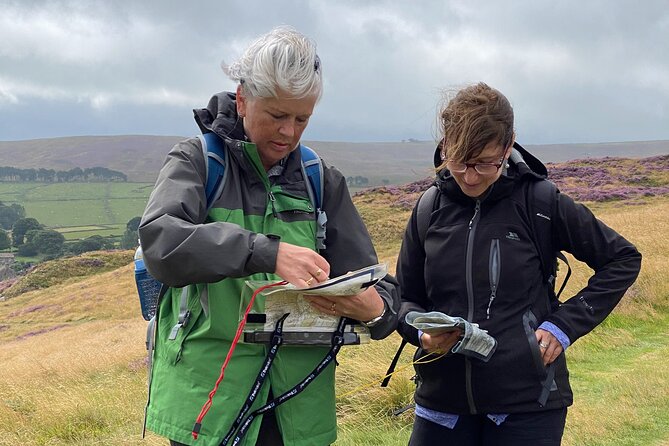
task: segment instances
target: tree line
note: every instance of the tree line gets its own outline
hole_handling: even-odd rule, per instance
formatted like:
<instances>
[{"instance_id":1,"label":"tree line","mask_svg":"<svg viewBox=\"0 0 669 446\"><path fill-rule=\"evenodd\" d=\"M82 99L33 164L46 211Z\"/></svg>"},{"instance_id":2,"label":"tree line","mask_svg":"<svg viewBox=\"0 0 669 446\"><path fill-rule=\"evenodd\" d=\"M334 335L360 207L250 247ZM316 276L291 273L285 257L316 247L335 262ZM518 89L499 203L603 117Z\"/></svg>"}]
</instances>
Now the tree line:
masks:
<instances>
[{"instance_id":1,"label":"tree line","mask_svg":"<svg viewBox=\"0 0 669 446\"><path fill-rule=\"evenodd\" d=\"M46 182L50 183L57 182L127 182L127 176L121 172L102 167L83 168L77 167L64 171L41 168L36 169L32 168L23 169L9 166L0 166L0 182Z\"/></svg>"}]
</instances>

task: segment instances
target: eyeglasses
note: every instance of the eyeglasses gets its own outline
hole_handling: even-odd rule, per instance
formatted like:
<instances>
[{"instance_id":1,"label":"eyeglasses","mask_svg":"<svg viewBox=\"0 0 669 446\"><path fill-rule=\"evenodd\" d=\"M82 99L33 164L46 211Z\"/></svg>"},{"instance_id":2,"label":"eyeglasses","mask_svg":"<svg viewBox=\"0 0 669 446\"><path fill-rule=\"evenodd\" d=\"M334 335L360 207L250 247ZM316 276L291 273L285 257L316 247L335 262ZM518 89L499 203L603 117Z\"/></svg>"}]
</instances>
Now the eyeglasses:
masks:
<instances>
[{"instance_id":1,"label":"eyeglasses","mask_svg":"<svg viewBox=\"0 0 669 446\"><path fill-rule=\"evenodd\" d=\"M465 173L468 168L473 168L478 174L483 175L491 175L496 173L504 163L504 158L501 158L499 163L468 163L456 162L449 159L446 164L449 171L456 173Z\"/></svg>"}]
</instances>

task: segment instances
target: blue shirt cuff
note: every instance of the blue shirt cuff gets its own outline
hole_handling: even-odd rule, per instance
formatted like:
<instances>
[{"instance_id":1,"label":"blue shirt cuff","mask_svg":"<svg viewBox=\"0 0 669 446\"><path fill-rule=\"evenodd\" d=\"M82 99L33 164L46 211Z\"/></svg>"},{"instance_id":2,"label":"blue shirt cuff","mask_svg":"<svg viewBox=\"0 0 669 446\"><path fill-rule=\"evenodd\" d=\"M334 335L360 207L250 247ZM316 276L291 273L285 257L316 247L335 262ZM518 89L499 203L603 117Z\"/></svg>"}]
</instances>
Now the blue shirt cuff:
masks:
<instances>
[{"instance_id":1,"label":"blue shirt cuff","mask_svg":"<svg viewBox=\"0 0 669 446\"><path fill-rule=\"evenodd\" d=\"M425 408L417 404L416 403L415 410L415 415L432 422L440 425L449 429L453 429L455 426L459 418L459 415L446 413L441 412Z\"/></svg>"},{"instance_id":2,"label":"blue shirt cuff","mask_svg":"<svg viewBox=\"0 0 669 446\"><path fill-rule=\"evenodd\" d=\"M423 332L422 330L418 329L418 342L420 346L421 350L423 347L422 342L421 340Z\"/></svg>"},{"instance_id":3,"label":"blue shirt cuff","mask_svg":"<svg viewBox=\"0 0 669 446\"><path fill-rule=\"evenodd\" d=\"M559 341L562 346L563 350L566 350L570 345L570 341L566 334L559 328L551 322L545 321L538 328L549 332Z\"/></svg>"}]
</instances>

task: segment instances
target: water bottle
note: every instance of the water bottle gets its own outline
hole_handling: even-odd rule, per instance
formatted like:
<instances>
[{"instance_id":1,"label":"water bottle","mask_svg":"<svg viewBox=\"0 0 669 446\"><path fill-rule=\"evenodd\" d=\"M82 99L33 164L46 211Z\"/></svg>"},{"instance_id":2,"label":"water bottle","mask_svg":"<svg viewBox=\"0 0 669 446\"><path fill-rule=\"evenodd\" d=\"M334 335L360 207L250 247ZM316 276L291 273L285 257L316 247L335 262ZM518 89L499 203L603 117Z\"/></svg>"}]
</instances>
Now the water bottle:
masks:
<instances>
[{"instance_id":1,"label":"water bottle","mask_svg":"<svg viewBox=\"0 0 669 446\"><path fill-rule=\"evenodd\" d=\"M135 279L139 296L141 309L143 318L148 321L155 315L159 295L162 284L152 276L148 272L144 263L143 254L141 244L136 250L134 257L134 265Z\"/></svg>"}]
</instances>

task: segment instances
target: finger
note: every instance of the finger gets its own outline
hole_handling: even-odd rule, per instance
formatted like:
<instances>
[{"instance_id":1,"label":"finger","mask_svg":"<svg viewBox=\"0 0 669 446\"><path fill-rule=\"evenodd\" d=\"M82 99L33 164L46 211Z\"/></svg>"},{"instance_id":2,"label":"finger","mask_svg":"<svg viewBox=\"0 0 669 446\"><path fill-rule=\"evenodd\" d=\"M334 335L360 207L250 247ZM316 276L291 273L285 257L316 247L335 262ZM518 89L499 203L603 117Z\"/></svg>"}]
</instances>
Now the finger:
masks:
<instances>
[{"instance_id":1,"label":"finger","mask_svg":"<svg viewBox=\"0 0 669 446\"><path fill-rule=\"evenodd\" d=\"M330 315L344 315L343 308L341 308L336 301L325 299L320 297L310 296L305 296L313 308L322 313Z\"/></svg>"},{"instance_id":2,"label":"finger","mask_svg":"<svg viewBox=\"0 0 669 446\"><path fill-rule=\"evenodd\" d=\"M445 344L451 342L456 339L460 337L462 331L458 330L454 330L456 331L452 331L443 333L433 336L433 340L434 339L441 344Z\"/></svg>"},{"instance_id":3,"label":"finger","mask_svg":"<svg viewBox=\"0 0 669 446\"><path fill-rule=\"evenodd\" d=\"M548 353L548 349L551 345L543 342L540 342L539 347L541 355L544 365L547 365L550 358L550 356Z\"/></svg>"},{"instance_id":4,"label":"finger","mask_svg":"<svg viewBox=\"0 0 669 446\"><path fill-rule=\"evenodd\" d=\"M325 259L318 254L314 253L313 263L310 261L306 268L306 274L305 281L309 283L308 287L309 286L313 286L314 284L326 281L329 277L329 265Z\"/></svg>"},{"instance_id":5,"label":"finger","mask_svg":"<svg viewBox=\"0 0 669 446\"><path fill-rule=\"evenodd\" d=\"M549 364L555 361L562 351L562 346L558 343L560 342L554 342L547 350L546 355L548 359L546 364Z\"/></svg>"},{"instance_id":6,"label":"finger","mask_svg":"<svg viewBox=\"0 0 669 446\"><path fill-rule=\"evenodd\" d=\"M328 262L320 255L316 254L315 263L315 267L313 271L314 275L321 281L324 280L330 276L330 266ZM322 273L320 274L316 274L319 269Z\"/></svg>"},{"instance_id":7,"label":"finger","mask_svg":"<svg viewBox=\"0 0 669 446\"><path fill-rule=\"evenodd\" d=\"M312 308L320 313L327 314L332 314L332 312L327 309L328 308L313 302L310 302L310 304Z\"/></svg>"},{"instance_id":8,"label":"finger","mask_svg":"<svg viewBox=\"0 0 669 446\"><path fill-rule=\"evenodd\" d=\"M326 273L323 269L319 267L309 273L314 280L313 284L314 283L320 283L325 281L329 279Z\"/></svg>"}]
</instances>

